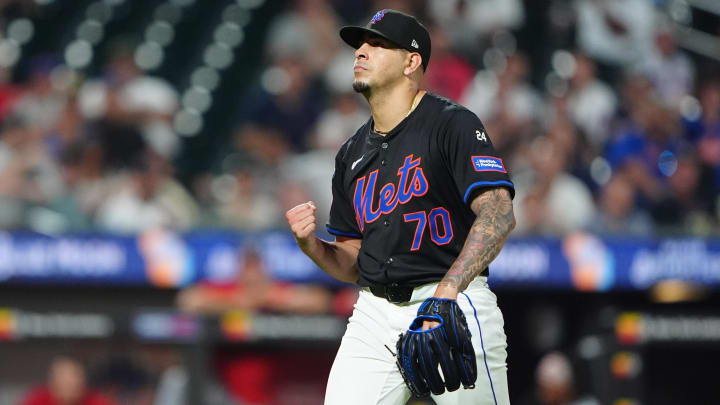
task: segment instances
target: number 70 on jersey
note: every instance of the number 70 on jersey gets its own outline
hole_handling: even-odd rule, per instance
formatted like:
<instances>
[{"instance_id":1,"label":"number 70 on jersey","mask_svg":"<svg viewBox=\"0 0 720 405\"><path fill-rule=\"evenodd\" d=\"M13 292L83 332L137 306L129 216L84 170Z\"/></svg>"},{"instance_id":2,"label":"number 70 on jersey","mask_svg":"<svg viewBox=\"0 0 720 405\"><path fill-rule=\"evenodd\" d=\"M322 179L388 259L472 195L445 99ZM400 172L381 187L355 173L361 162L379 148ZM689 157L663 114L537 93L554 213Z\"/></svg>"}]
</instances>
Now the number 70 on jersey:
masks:
<instances>
[{"instance_id":1,"label":"number 70 on jersey","mask_svg":"<svg viewBox=\"0 0 720 405\"><path fill-rule=\"evenodd\" d=\"M418 211L404 214L403 218L406 223L411 222L417 222L413 239L410 250L415 251L420 249L424 232L427 226L430 228L430 232L431 240L437 245L446 245L452 240L453 236L452 224L451 224L449 211L443 207L437 207L429 211Z\"/></svg>"}]
</instances>

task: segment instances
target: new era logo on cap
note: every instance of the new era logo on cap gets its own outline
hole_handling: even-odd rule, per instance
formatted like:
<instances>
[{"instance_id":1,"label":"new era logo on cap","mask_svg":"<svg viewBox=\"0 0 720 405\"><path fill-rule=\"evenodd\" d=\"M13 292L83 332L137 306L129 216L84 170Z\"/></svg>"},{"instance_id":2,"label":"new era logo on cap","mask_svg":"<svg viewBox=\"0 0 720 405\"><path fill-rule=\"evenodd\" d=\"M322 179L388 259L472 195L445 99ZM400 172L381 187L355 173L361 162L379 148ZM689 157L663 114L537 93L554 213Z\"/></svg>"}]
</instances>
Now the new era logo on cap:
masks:
<instances>
[{"instance_id":1,"label":"new era logo on cap","mask_svg":"<svg viewBox=\"0 0 720 405\"><path fill-rule=\"evenodd\" d=\"M419 49L419 46L416 40L414 38L411 43L411 46L414 48Z\"/></svg>"}]
</instances>

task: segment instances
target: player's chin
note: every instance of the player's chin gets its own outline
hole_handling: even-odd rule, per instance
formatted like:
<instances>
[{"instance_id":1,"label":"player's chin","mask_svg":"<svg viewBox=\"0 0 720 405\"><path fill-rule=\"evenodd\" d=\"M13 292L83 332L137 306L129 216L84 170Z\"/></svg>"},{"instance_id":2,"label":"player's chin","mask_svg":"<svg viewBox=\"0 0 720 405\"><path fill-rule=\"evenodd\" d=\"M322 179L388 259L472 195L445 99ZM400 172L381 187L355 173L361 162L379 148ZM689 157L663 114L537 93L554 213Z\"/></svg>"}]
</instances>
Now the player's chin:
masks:
<instances>
[{"instance_id":1,"label":"player's chin","mask_svg":"<svg viewBox=\"0 0 720 405\"><path fill-rule=\"evenodd\" d=\"M364 94L370 91L371 88L369 84L365 81L356 79L353 83L352 87L355 92L359 93Z\"/></svg>"}]
</instances>

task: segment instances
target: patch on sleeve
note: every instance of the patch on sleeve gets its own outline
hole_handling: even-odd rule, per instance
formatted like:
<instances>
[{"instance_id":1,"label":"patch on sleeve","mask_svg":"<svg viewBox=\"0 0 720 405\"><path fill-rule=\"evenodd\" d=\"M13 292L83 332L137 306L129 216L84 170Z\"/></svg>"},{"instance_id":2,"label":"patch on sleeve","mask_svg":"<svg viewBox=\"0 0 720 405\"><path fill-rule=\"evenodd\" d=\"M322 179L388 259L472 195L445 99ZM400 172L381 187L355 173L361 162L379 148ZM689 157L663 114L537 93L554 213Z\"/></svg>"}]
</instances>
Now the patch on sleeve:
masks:
<instances>
[{"instance_id":1,"label":"patch on sleeve","mask_svg":"<svg viewBox=\"0 0 720 405\"><path fill-rule=\"evenodd\" d=\"M492 171L507 173L503 163L502 159L496 157L488 156L472 156L471 158L474 169L479 172Z\"/></svg>"}]
</instances>

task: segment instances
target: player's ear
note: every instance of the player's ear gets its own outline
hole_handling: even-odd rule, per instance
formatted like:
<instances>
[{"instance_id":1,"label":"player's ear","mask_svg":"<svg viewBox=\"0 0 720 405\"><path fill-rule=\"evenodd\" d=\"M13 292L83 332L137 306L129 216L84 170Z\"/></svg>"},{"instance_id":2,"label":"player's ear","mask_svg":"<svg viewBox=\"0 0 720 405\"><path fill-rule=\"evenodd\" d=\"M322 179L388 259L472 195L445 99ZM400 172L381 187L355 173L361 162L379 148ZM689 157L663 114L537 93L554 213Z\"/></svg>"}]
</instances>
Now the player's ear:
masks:
<instances>
[{"instance_id":1,"label":"player's ear","mask_svg":"<svg viewBox=\"0 0 720 405\"><path fill-rule=\"evenodd\" d=\"M422 58L419 53L415 52L408 52L406 56L404 73L406 76L410 76L416 71L422 67Z\"/></svg>"}]
</instances>

